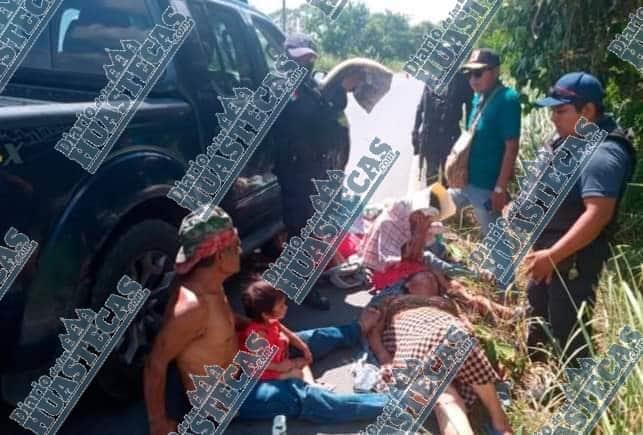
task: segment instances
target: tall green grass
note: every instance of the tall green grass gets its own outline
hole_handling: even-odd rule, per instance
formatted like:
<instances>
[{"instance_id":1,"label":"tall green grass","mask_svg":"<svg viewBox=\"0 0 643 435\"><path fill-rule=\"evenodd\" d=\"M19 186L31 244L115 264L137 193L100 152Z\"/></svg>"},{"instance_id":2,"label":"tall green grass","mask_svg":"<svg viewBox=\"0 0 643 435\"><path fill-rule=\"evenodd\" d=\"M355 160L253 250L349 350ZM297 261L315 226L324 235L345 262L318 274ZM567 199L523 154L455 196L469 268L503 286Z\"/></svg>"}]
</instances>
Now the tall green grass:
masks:
<instances>
[{"instance_id":1,"label":"tall green grass","mask_svg":"<svg viewBox=\"0 0 643 435\"><path fill-rule=\"evenodd\" d=\"M599 359L605 355L610 345L618 342L618 331L627 324L643 334L643 296L641 292L643 256L643 212L637 203L643 184L635 180L629 186L619 214L620 229L611 244L612 255L601 276L596 293L596 302L590 322L593 331L590 337L584 324L574 333L583 336L592 354ZM526 332L529 322L539 321L533 317L517 323L490 325L480 318L475 321L479 336L493 362L500 362L515 385L512 395L514 400L508 412L516 434L531 434L543 426L565 401L561 386L567 382L564 370L569 362L561 359L559 352L552 348L546 349L550 356L547 365L531 363L527 356ZM643 433L643 366L639 365L620 389L594 430L595 434L610 434L639 435ZM536 150L553 132L548 110L533 110L523 117L521 145L519 160L524 161L533 159ZM478 240L478 232L471 227L461 225L458 233L461 258L473 249L473 243ZM525 277L519 274L517 288L524 290L519 297L513 299L509 304L525 304ZM530 379L541 379L544 388L537 398L531 394ZM491 294L491 290L476 283L470 283L476 292ZM540 95L530 89L524 89L531 102ZM511 351L498 352L509 345ZM581 314L587 307L580 307ZM518 187L513 186L514 193Z\"/></svg>"}]
</instances>

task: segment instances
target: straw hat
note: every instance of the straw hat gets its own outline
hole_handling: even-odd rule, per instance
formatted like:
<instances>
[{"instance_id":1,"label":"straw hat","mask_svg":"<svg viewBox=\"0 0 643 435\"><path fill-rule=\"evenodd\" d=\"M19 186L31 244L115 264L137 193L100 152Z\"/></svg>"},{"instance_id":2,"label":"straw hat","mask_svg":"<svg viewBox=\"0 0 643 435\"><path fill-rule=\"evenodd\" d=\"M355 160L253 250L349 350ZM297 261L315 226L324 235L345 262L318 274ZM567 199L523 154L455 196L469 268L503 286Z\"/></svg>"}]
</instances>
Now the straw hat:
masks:
<instances>
[{"instance_id":1,"label":"straw hat","mask_svg":"<svg viewBox=\"0 0 643 435\"><path fill-rule=\"evenodd\" d=\"M452 216L456 213L456 207L454 202L447 190L442 184L436 182L427 188L421 190L414 193L411 199L411 211L424 210L433 215L436 220L444 220Z\"/></svg>"}]
</instances>

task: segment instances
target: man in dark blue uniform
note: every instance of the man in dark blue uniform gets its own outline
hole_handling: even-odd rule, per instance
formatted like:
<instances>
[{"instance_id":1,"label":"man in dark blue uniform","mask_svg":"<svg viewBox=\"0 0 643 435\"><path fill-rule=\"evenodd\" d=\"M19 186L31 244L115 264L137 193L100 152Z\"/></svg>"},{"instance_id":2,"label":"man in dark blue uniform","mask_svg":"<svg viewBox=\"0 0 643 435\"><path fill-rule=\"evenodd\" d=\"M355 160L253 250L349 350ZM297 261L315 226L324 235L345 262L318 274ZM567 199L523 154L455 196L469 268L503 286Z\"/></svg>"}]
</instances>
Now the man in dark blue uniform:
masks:
<instances>
[{"instance_id":1,"label":"man in dark blue uniform","mask_svg":"<svg viewBox=\"0 0 643 435\"><path fill-rule=\"evenodd\" d=\"M292 34L285 40L284 47L288 56L309 70L309 76L304 80L283 112L276 124L278 145L275 170L282 192L283 217L289 238L299 234L306 221L315 213L309 196L317 194L312 179L328 179L327 169L344 169L348 156L337 156L338 149L347 154L349 146L348 127L342 122L347 101L346 92L343 87L330 93L328 97L323 96L319 85L312 76L314 65L318 55L314 43L308 36L301 34ZM320 295L318 290L312 289L304 303L314 308L328 310L330 306L328 299Z\"/></svg>"},{"instance_id":2,"label":"man in dark blue uniform","mask_svg":"<svg viewBox=\"0 0 643 435\"><path fill-rule=\"evenodd\" d=\"M446 159L461 132L460 122L463 117L463 104L466 105L466 113L470 113L474 93L464 73L458 72L449 86L444 96L436 94L429 86L425 86L421 100L417 108L414 127L412 134L412 141L415 155L420 155L420 174L425 169L427 186L437 181L438 173L440 169L444 170Z\"/></svg>"},{"instance_id":3,"label":"man in dark blue uniform","mask_svg":"<svg viewBox=\"0 0 643 435\"><path fill-rule=\"evenodd\" d=\"M618 206L628 182L632 177L636 160L635 152L630 139L614 120L605 114L603 105L604 91L600 82L592 75L582 72L575 72L563 76L551 90L549 96L536 103L541 106L551 108L553 122L560 137L551 144L553 150L560 146L566 137L574 134L575 126L581 115L609 133L607 139L601 143L577 182L535 245L534 250L525 260L530 278L528 295L533 315L543 317L550 325L555 338L563 348L578 326L577 313L583 302L587 303L591 311L595 298L595 289L603 266L610 254L608 243L609 236L614 230ZM538 325L533 325L530 331L529 346L546 341L545 331ZM567 357L586 343L582 333L576 336L568 350ZM588 350L585 346L577 356L588 356ZM554 271L555 266L565 282Z\"/></svg>"}]
</instances>

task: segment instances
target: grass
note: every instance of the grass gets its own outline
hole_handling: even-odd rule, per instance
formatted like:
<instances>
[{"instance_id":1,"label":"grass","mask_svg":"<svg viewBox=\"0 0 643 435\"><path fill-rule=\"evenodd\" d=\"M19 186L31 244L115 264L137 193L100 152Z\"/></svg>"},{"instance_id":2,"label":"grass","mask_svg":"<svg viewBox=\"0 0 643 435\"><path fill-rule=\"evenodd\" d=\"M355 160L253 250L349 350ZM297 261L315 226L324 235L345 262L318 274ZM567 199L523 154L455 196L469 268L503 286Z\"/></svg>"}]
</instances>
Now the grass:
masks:
<instances>
[{"instance_id":1,"label":"grass","mask_svg":"<svg viewBox=\"0 0 643 435\"><path fill-rule=\"evenodd\" d=\"M643 255L643 238L639 235L643 229L643 214L639 203L642 184L634 177L619 211L620 228L611 245L612 255L602 273L596 293L596 301L591 322L593 330L591 338L582 327L574 333L583 335L594 356L599 359L605 355L610 345L618 342L617 336L620 329L627 325L643 333L643 296L641 292ZM569 361L562 361L555 350L549 349L550 357L547 365L531 362L528 357L526 340L528 324L538 319L530 318L517 322L501 322L493 326L484 318L473 318L476 332L490 359L499 368L500 374L513 382L512 404L508 410L516 434L532 434L546 423L564 401L562 386L567 380L564 373ZM643 433L643 374L640 363L621 388L593 431L597 434L632 435ZM553 131L546 110L534 110L523 118L523 129L519 159L523 161L532 159L537 145ZM468 215L464 224L455 222L458 241L449 245L456 257L465 259L480 239L473 216ZM526 280L523 274L519 273L516 288L518 293L505 302L509 305L526 304ZM545 380L546 390L539 400L529 394L530 385L539 380ZM490 295L495 294L491 288L476 282L469 282L473 293ZM475 423L479 417L474 413L472 419ZM536 95L529 95L532 102ZM639 162L639 173L643 162Z\"/></svg>"}]
</instances>

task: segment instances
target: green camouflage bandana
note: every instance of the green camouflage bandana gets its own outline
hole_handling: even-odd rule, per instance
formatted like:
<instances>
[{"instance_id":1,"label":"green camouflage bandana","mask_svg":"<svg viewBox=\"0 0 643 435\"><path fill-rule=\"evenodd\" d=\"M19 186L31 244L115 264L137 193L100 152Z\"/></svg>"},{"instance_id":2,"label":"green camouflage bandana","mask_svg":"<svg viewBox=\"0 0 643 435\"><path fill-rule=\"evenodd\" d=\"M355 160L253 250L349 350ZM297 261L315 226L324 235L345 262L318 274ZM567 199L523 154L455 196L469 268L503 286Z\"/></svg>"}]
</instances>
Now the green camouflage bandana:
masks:
<instances>
[{"instance_id":1,"label":"green camouflage bandana","mask_svg":"<svg viewBox=\"0 0 643 435\"><path fill-rule=\"evenodd\" d=\"M188 273L202 258L208 257L228 247L237 238L237 232L230 217L224 210L217 206L212 210L208 210L209 217L205 220L206 213L202 210L191 213L183 219L178 235L181 246L177 255L175 263L177 273L182 274Z\"/></svg>"}]
</instances>

